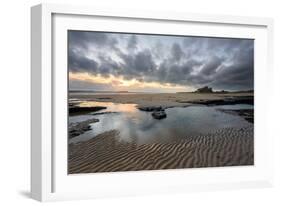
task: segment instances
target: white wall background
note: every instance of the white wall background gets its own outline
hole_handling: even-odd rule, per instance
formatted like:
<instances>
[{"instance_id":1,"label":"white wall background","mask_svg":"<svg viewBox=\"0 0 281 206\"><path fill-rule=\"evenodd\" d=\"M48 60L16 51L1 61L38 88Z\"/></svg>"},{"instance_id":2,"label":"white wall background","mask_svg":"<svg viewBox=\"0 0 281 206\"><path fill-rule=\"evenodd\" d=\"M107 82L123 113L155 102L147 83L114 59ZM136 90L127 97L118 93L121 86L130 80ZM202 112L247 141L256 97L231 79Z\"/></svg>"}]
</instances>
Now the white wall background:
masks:
<instances>
[{"instance_id":1,"label":"white wall background","mask_svg":"<svg viewBox=\"0 0 281 206\"><path fill-rule=\"evenodd\" d=\"M1 140L0 147L0 205L36 205L39 203L29 198L30 164L29 158L30 142L30 50L30 6L47 1L27 0L7 0L1 2L0 13L1 17L0 48L0 82L1 86L0 117L0 136ZM281 183L280 179L281 167L281 132L277 129L281 126L280 121L281 89L281 65L279 61L281 53L281 15L279 1L269 0L210 0L153 0L67 0L48 1L48 2L61 3L81 4L85 5L129 8L144 10L190 12L194 13L219 14L272 17L275 21L274 41L275 75L274 83L276 88L275 93L275 103L276 107L271 109L275 111L275 116L272 116L272 129L276 132L275 145L275 178L276 186L271 189L251 189L235 191L222 191L172 195L164 195L91 200L85 200L77 202L69 202L47 203L48 204L71 205L83 204L84 205L153 205L173 205L177 204L194 205L253 205L281 205Z\"/></svg>"}]
</instances>

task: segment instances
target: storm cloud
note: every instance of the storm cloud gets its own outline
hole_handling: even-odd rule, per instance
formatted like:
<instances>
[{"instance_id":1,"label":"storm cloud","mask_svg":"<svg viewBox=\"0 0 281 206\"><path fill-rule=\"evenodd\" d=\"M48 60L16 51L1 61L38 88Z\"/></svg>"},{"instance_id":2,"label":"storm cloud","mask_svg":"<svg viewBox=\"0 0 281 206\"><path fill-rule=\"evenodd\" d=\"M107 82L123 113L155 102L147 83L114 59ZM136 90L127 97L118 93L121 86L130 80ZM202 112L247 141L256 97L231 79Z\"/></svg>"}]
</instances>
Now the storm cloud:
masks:
<instances>
[{"instance_id":1,"label":"storm cloud","mask_svg":"<svg viewBox=\"0 0 281 206\"><path fill-rule=\"evenodd\" d=\"M246 90L253 89L254 79L254 41L249 39L217 38L199 37L151 35L131 34L96 32L68 31L68 64L69 72L76 73L85 73L107 77L111 75L120 76L126 80L130 80L134 79L143 82L154 82L174 84L196 88L207 85L212 87L216 90ZM75 81L75 85L81 85Z\"/></svg>"}]
</instances>

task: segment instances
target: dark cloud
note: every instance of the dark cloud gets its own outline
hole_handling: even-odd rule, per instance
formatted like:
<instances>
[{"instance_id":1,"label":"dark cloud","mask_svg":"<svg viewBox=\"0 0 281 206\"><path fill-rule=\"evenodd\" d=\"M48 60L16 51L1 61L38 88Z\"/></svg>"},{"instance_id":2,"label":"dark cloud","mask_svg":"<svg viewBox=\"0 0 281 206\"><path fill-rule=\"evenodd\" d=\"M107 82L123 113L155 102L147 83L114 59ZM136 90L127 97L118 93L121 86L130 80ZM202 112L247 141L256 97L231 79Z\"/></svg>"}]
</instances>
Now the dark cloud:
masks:
<instances>
[{"instance_id":1,"label":"dark cloud","mask_svg":"<svg viewBox=\"0 0 281 206\"><path fill-rule=\"evenodd\" d=\"M87 72L96 73L98 70L98 63L94 60L86 57L73 49L70 49L68 53L68 62L70 70L70 71L75 72Z\"/></svg>"},{"instance_id":2,"label":"dark cloud","mask_svg":"<svg viewBox=\"0 0 281 206\"><path fill-rule=\"evenodd\" d=\"M91 46L103 47L104 46L110 45L112 46L116 44L117 42L118 41L114 38L113 38L105 33L99 32L85 32L73 31L69 31L68 34L68 39L70 48L74 48L87 49Z\"/></svg>"},{"instance_id":3,"label":"dark cloud","mask_svg":"<svg viewBox=\"0 0 281 206\"><path fill-rule=\"evenodd\" d=\"M120 64L115 61L109 56L99 55L99 59L100 63L97 70L90 71L90 73L99 74L103 75L104 76L108 76L110 74L116 75L119 74L121 68Z\"/></svg>"},{"instance_id":4,"label":"dark cloud","mask_svg":"<svg viewBox=\"0 0 281 206\"><path fill-rule=\"evenodd\" d=\"M173 62L169 60L163 61L156 72L157 81L165 83L170 83L186 85L193 85L187 80L190 80L191 74L193 72L193 68L196 66L201 65L201 62L200 62L190 59L180 64Z\"/></svg>"},{"instance_id":5,"label":"dark cloud","mask_svg":"<svg viewBox=\"0 0 281 206\"><path fill-rule=\"evenodd\" d=\"M203 75L211 75L215 74L217 69L221 66L223 62L223 58L220 58L216 56L211 56L204 64L201 70L200 74Z\"/></svg>"},{"instance_id":6,"label":"dark cloud","mask_svg":"<svg viewBox=\"0 0 281 206\"><path fill-rule=\"evenodd\" d=\"M124 53L118 50L118 54L120 58L121 58L123 63L121 63L113 68L112 69L110 73L114 74L121 75L126 79L130 79L134 78L138 79L142 79L152 74L156 69L156 64L154 63L152 55L150 50L146 49L143 50L136 53L132 55L131 53ZM117 73L115 72L113 71L117 71Z\"/></svg>"},{"instance_id":7,"label":"dark cloud","mask_svg":"<svg viewBox=\"0 0 281 206\"><path fill-rule=\"evenodd\" d=\"M155 65L151 54L149 50L145 50L136 54L134 60L134 67L137 72L142 74L146 74L153 71L155 69Z\"/></svg>"},{"instance_id":8,"label":"dark cloud","mask_svg":"<svg viewBox=\"0 0 281 206\"><path fill-rule=\"evenodd\" d=\"M132 35L129 39L127 47L129 49L136 49L137 47L137 37L134 35Z\"/></svg>"},{"instance_id":9,"label":"dark cloud","mask_svg":"<svg viewBox=\"0 0 281 206\"><path fill-rule=\"evenodd\" d=\"M228 90L253 89L254 55L253 40L239 39L214 38L196 37L176 37L124 34L105 33L97 32L83 32L69 31L69 50L68 52L69 70L73 72L84 72L106 76L111 75L109 74L122 76L126 79L136 79L140 81L156 81L164 83L171 83L196 87L208 85L213 87L218 90L221 89Z\"/></svg>"},{"instance_id":10,"label":"dark cloud","mask_svg":"<svg viewBox=\"0 0 281 206\"><path fill-rule=\"evenodd\" d=\"M172 57L175 61L179 61L184 55L184 53L181 48L179 44L178 43L174 43L171 50Z\"/></svg>"},{"instance_id":11,"label":"dark cloud","mask_svg":"<svg viewBox=\"0 0 281 206\"><path fill-rule=\"evenodd\" d=\"M250 44L250 46L239 50L233 57L232 62L236 62L230 66L225 66L218 72L216 74L214 78L217 81L214 81L213 85L219 87L224 87L227 89L232 89L237 90L246 88L253 89L254 79L254 51L252 46Z\"/></svg>"}]
</instances>

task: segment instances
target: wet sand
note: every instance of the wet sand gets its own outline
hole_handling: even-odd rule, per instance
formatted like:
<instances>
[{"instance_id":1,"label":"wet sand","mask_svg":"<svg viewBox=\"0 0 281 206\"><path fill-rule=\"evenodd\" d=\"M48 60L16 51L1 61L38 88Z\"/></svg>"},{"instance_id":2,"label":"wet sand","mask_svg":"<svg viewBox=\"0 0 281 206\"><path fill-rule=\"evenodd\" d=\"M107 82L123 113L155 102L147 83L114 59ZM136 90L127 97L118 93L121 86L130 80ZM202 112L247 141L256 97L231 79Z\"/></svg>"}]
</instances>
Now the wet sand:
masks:
<instances>
[{"instance_id":1,"label":"wet sand","mask_svg":"<svg viewBox=\"0 0 281 206\"><path fill-rule=\"evenodd\" d=\"M135 93L119 94L104 94L94 93L92 94L70 93L70 98L76 98L82 100L86 100L102 102L125 103L129 103L136 104L140 107L144 107L157 106L167 107L186 106L191 105L197 101L197 102L209 100L222 100L231 97L249 97L249 96L253 97L253 93L156 93L158 94L141 93L133 94Z\"/></svg>"},{"instance_id":2,"label":"wet sand","mask_svg":"<svg viewBox=\"0 0 281 206\"><path fill-rule=\"evenodd\" d=\"M146 144L138 144L135 142L128 142L122 141L117 130L113 130L105 132L94 137L87 141L69 144L68 167L69 174L104 172L127 171L149 170L170 169L189 168L210 167L229 166L254 165L254 145L253 126L245 128L226 128L197 136L188 136L184 138L172 137L170 142L158 142ZM82 100L102 102L125 103L136 104L138 108L145 107L156 107L161 106L162 108L173 107L184 107L196 104L204 104L208 105L214 102L225 103L226 99L250 97L253 104L253 93L203 93L145 94L140 93L136 94L90 94L70 93L70 98Z\"/></svg>"},{"instance_id":3,"label":"wet sand","mask_svg":"<svg viewBox=\"0 0 281 206\"><path fill-rule=\"evenodd\" d=\"M119 133L115 130L105 132L87 141L69 145L69 150L68 165L70 174L104 172L129 171L148 170L171 169L209 167L254 165L254 148L253 127L237 129L231 128L227 128L215 131L211 133L197 136L182 138L180 139L175 137L173 141L167 143L137 144L134 142L129 142L121 141L118 137Z\"/></svg>"}]
</instances>

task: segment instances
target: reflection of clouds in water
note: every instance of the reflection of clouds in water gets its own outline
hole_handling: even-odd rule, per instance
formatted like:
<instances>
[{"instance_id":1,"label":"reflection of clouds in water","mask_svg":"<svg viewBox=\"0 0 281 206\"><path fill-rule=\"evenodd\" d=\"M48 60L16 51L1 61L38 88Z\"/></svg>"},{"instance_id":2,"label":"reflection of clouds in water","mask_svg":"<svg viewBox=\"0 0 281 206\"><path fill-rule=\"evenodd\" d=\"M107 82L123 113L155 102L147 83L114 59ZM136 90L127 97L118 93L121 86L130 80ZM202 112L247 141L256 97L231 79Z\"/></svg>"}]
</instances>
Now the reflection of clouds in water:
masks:
<instances>
[{"instance_id":1,"label":"reflection of clouds in water","mask_svg":"<svg viewBox=\"0 0 281 206\"><path fill-rule=\"evenodd\" d=\"M192 135L196 135L200 133L207 133L221 128L232 127L236 128L249 126L251 124L239 116L225 113L217 110L218 107L192 106L184 108L182 107L178 107L166 109L167 117L166 119L157 120L153 119L150 112L139 111L134 104L121 104L105 103L108 107L108 111L115 111L121 113L113 114L107 114L94 116L92 115L86 115L74 117L69 117L73 119L83 121L88 118L95 118L99 119L99 122L91 124L92 130L85 133L70 140L72 142L87 140L97 135L110 130L118 130L120 133L120 141L124 141L140 143L148 143L167 140L173 138L183 138ZM239 105L235 105L232 107L228 105L228 109L234 108L239 109ZM95 104L97 106L105 106L104 102ZM249 106L241 105L241 108L252 108Z\"/></svg>"},{"instance_id":2,"label":"reflection of clouds in water","mask_svg":"<svg viewBox=\"0 0 281 206\"><path fill-rule=\"evenodd\" d=\"M127 120L127 119L124 115L120 114L122 115L116 115L109 118L106 116L102 117L102 119L100 120L102 124L100 128L99 128L101 131L97 133L102 133L103 131L107 131L117 129L120 133L120 139L125 141L129 141L130 143L130 138L131 134L129 130L129 129L133 127L133 126L132 122Z\"/></svg>"},{"instance_id":3,"label":"reflection of clouds in water","mask_svg":"<svg viewBox=\"0 0 281 206\"><path fill-rule=\"evenodd\" d=\"M104 111L113 111L122 112L131 113L135 113L137 109L136 106L136 104L121 104L109 102L102 102L88 101L84 101L79 104L80 107L89 107L102 106L107 107Z\"/></svg>"}]
</instances>

